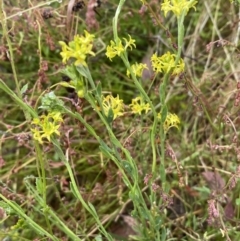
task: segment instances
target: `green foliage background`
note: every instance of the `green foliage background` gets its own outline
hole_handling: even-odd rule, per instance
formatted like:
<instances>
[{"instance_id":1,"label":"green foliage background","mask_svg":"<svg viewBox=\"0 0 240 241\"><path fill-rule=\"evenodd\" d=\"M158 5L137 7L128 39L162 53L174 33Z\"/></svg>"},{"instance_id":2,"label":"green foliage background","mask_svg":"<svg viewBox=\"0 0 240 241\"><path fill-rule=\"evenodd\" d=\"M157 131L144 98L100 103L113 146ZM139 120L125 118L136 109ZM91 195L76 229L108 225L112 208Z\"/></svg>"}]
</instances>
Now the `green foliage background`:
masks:
<instances>
[{"instance_id":1,"label":"green foliage background","mask_svg":"<svg viewBox=\"0 0 240 241\"><path fill-rule=\"evenodd\" d=\"M186 65L185 73L187 81L179 77L172 77L168 83L166 100L169 111L178 115L181 120L180 130L171 129L167 135L167 146L173 150L186 185L180 188L177 167L170 154L166 158L165 167L173 201L171 208L159 208L163 214L162 224L167 230L167 238L161 240L226 240L219 230L225 228L230 240L239 240L239 188L237 170L240 160L239 137L239 36L239 4L235 2L217 0L198 2L196 11L191 10L185 20L185 35L182 56ZM101 6L96 8L96 20L99 28L89 28L86 23L86 6L73 14L70 24L67 23L69 1L49 2L7 0L0 3L6 15L1 14L1 23L7 18L8 36L12 46L15 67L19 85L23 92L23 101L37 110L40 104L40 97L44 94L50 92L62 79L61 69L63 68L58 41L71 41L75 34L81 34L85 28L95 35L97 40L93 50L99 54L88 59L88 65L95 83L101 82L103 92L121 96L127 106L138 94L132 81L126 75L126 70L120 59L116 58L111 62L106 57L104 47L113 39L112 22L119 1L101 1ZM103 225L116 240L146 240L137 235L132 224L134 221L131 217L132 206L127 189L116 166L99 151L99 145L80 122L68 116L64 121L59 139L64 150L68 152L70 165L73 169L76 182L84 200L93 204ZM47 226L47 221L43 218L41 206L33 191L38 175L36 158L37 154L34 148L29 123L19 105L4 91L0 88L0 191L3 196L17 203L31 219L36 221L44 230ZM140 13L141 1L133 0L125 3L119 18L118 35L126 38L129 33L136 41L137 48L129 53L130 63L143 62L148 63L152 53L164 54L171 48L168 33L157 24L155 17L167 28L177 43L177 19L169 13L165 19L160 9L160 2L150 1L153 12ZM47 203L59 218L76 234L83 240L105 240L96 228L96 221L83 207L71 192L69 174L51 144L45 144L42 149L43 157L46 162L46 191ZM126 108L126 115L114 122L112 128L119 141L128 149L137 165L139 173L139 184L146 199L147 206L151 206L144 178L151 173L151 147L149 135L152 122L151 115L132 117ZM0 236L4 241L8 236L10 240L36 240L43 237L31 228L25 220L20 219L16 213L6 208L1 200ZM77 108L87 122L106 143L111 143L103 124L96 113L84 99L77 100L73 91L58 85L54 89L57 96L71 109ZM16 92L13 71L9 57L9 48L2 27L0 33L0 77L11 90ZM158 90L163 77L158 75L153 83L151 71L140 80L158 111L160 107ZM218 200L220 215L220 224L210 226L207 221L209 214L208 199ZM53 234L60 240L71 240L54 221L51 225ZM236 177L236 186L232 189L229 183ZM52 14L50 18L44 18L44 13ZM161 187L161 180L157 179L155 183ZM156 144L162 142L157 134ZM159 190L156 195L163 195ZM210 124L210 118L215 127ZM45 110L38 110L39 114Z\"/></svg>"}]
</instances>

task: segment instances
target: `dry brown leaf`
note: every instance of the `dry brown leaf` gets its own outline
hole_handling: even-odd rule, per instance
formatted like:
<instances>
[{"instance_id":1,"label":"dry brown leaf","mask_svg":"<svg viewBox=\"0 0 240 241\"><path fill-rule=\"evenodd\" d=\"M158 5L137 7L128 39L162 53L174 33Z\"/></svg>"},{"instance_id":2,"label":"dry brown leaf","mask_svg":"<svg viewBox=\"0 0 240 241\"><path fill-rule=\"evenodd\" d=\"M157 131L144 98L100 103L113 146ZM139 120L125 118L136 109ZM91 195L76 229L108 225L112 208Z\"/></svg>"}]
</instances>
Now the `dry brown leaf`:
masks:
<instances>
[{"instance_id":1,"label":"dry brown leaf","mask_svg":"<svg viewBox=\"0 0 240 241\"><path fill-rule=\"evenodd\" d=\"M76 0L70 0L68 4L67 11L67 19L66 23L67 33L68 37L69 37L71 25L72 11L75 1Z\"/></svg>"},{"instance_id":2,"label":"dry brown leaf","mask_svg":"<svg viewBox=\"0 0 240 241\"><path fill-rule=\"evenodd\" d=\"M204 178L208 184L208 185L211 190L218 191L224 188L225 186L225 180L221 177L219 173L210 171L206 171L202 173L202 174Z\"/></svg>"},{"instance_id":3,"label":"dry brown leaf","mask_svg":"<svg viewBox=\"0 0 240 241\"><path fill-rule=\"evenodd\" d=\"M134 231L134 227L136 227L136 220L132 217L128 215L121 215L122 221L119 218L118 222L115 223L111 229L111 232L118 236L119 236L120 240L123 238L129 238L130 235L136 235L136 232ZM118 238L117 240L119 240Z\"/></svg>"},{"instance_id":4,"label":"dry brown leaf","mask_svg":"<svg viewBox=\"0 0 240 241\"><path fill-rule=\"evenodd\" d=\"M225 218L228 220L232 220L235 215L234 208L234 207L231 200L229 199L231 198L228 198L226 206L225 205L224 210Z\"/></svg>"}]
</instances>

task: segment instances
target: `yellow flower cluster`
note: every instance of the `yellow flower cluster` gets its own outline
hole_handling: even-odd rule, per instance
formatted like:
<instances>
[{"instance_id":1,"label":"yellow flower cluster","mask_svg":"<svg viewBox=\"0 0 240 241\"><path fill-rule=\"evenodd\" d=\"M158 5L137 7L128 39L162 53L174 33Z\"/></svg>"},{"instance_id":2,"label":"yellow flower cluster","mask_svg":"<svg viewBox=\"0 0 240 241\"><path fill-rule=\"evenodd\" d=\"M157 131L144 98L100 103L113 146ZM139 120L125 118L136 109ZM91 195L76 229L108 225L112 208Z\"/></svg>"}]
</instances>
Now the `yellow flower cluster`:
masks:
<instances>
[{"instance_id":1,"label":"yellow flower cluster","mask_svg":"<svg viewBox=\"0 0 240 241\"><path fill-rule=\"evenodd\" d=\"M180 120L178 116L175 114L168 113L163 125L165 133L167 133L170 128L172 127L176 127L178 130L179 123L180 125ZM162 114L158 113L158 119L161 120L161 115Z\"/></svg>"},{"instance_id":2,"label":"yellow flower cluster","mask_svg":"<svg viewBox=\"0 0 240 241\"><path fill-rule=\"evenodd\" d=\"M75 35L73 41L69 42L69 45L62 41L59 41L59 43L62 47L62 52L60 53L61 57L62 55L63 63L65 63L71 58L75 59L75 65L87 65L85 60L86 60L87 55L89 54L93 56L95 55L92 51L92 44L94 37L94 35L90 34L86 31L84 31L85 35L86 36L83 36Z\"/></svg>"},{"instance_id":3,"label":"yellow flower cluster","mask_svg":"<svg viewBox=\"0 0 240 241\"><path fill-rule=\"evenodd\" d=\"M112 112L113 112L113 120L114 120L118 117L123 115L124 109L124 104L122 99L119 99L119 98L118 94L117 97L113 97L112 95L107 95L106 97L102 97L102 102L104 113L107 117L111 108ZM133 99L131 104L128 106L131 108L131 112L134 114L138 114L141 115L144 110L146 114L151 109L149 104L144 102L142 98L143 97L137 97Z\"/></svg>"},{"instance_id":4,"label":"yellow flower cluster","mask_svg":"<svg viewBox=\"0 0 240 241\"><path fill-rule=\"evenodd\" d=\"M158 56L155 54L152 55L151 60L152 66L155 72L159 72L168 73L172 70L172 75L177 75L183 72L185 67L185 65L183 59L180 59L178 63L177 64L175 63L176 55L169 52L168 52L160 57L156 57Z\"/></svg>"},{"instance_id":5,"label":"yellow flower cluster","mask_svg":"<svg viewBox=\"0 0 240 241\"><path fill-rule=\"evenodd\" d=\"M123 46L121 39L118 39L116 42L112 40L110 41L110 45L107 46L106 56L111 60L117 55L118 56L119 56L128 48L130 48L132 51L132 47L136 47L134 38L133 40L129 34L129 40L125 39L127 38L123 38L125 42L125 46Z\"/></svg>"},{"instance_id":6,"label":"yellow flower cluster","mask_svg":"<svg viewBox=\"0 0 240 241\"><path fill-rule=\"evenodd\" d=\"M147 65L145 64L139 63L141 64L136 63L136 64L131 65L132 70L135 76L142 77L142 73L144 69L147 69ZM127 70L127 76L130 77L130 72L131 71Z\"/></svg>"},{"instance_id":7,"label":"yellow flower cluster","mask_svg":"<svg viewBox=\"0 0 240 241\"><path fill-rule=\"evenodd\" d=\"M107 95L106 97L102 97L102 103L105 115L108 116L109 110L112 109L113 113L113 120L117 118L118 116L122 116L123 115L123 111L124 107L123 100L119 99L119 98L118 94L117 97L114 98L112 95Z\"/></svg>"},{"instance_id":8,"label":"yellow flower cluster","mask_svg":"<svg viewBox=\"0 0 240 241\"><path fill-rule=\"evenodd\" d=\"M132 111L132 113L141 115L142 111L145 111L146 114L149 110L151 110L149 103L144 103L143 99L141 99L143 98L139 96L137 97L133 99L132 98L132 103L129 105Z\"/></svg>"},{"instance_id":9,"label":"yellow flower cluster","mask_svg":"<svg viewBox=\"0 0 240 241\"><path fill-rule=\"evenodd\" d=\"M60 126L60 123L64 121L63 120L60 112L52 112L47 115L43 115L38 118L34 118L31 124L34 125L34 129L33 127L31 130L33 134L33 138L39 142L41 144L43 144L43 139L46 138L49 142L51 138L51 137L54 133L58 135L60 135L59 131L58 130Z\"/></svg>"},{"instance_id":10,"label":"yellow flower cluster","mask_svg":"<svg viewBox=\"0 0 240 241\"><path fill-rule=\"evenodd\" d=\"M183 14L186 15L188 12L190 8L194 8L196 10L195 6L197 3L197 1L195 0L164 0L164 1L161 5L162 12L163 10L164 12L165 17L169 11L171 11L178 17Z\"/></svg>"},{"instance_id":11,"label":"yellow flower cluster","mask_svg":"<svg viewBox=\"0 0 240 241\"><path fill-rule=\"evenodd\" d=\"M104 113L107 117L109 115L109 111L112 110L113 114L113 120L114 120L118 117L123 115L124 108L124 104L122 99L119 99L119 96L115 97L115 98L111 95L107 95L106 97L102 97L102 101ZM139 96L133 99L132 98L132 102L129 106L131 109L132 114L137 114L141 115L145 110L145 114L146 113L151 110L149 103L144 102L142 97ZM165 133L167 133L170 128L175 127L178 129L180 122L180 120L176 114L174 114L168 113L163 125ZM161 122L161 115L162 114L158 113L157 117Z\"/></svg>"}]
</instances>

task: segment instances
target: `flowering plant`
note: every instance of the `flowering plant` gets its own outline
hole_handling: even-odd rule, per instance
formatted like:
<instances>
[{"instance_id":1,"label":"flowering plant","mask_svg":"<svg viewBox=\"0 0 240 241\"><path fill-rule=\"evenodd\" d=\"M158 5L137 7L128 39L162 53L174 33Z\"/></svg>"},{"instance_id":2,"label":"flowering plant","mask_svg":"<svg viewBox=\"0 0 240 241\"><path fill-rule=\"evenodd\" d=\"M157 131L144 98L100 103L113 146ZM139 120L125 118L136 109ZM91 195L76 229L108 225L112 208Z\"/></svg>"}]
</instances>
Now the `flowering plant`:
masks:
<instances>
[{"instance_id":1,"label":"flowering plant","mask_svg":"<svg viewBox=\"0 0 240 241\"><path fill-rule=\"evenodd\" d=\"M163 10L164 12L165 17L169 11L171 11L178 17L180 17L183 13L185 16L188 12L190 8L194 8L196 10L195 6L197 3L197 1L195 0L164 0L164 1L161 5L162 12Z\"/></svg>"},{"instance_id":2,"label":"flowering plant","mask_svg":"<svg viewBox=\"0 0 240 241\"><path fill-rule=\"evenodd\" d=\"M84 30L85 36L83 36L75 35L73 41L70 41L68 45L64 42L63 41L59 41L59 43L62 47L62 52L59 54L61 54L63 63L66 63L71 58L75 59L75 65L86 65L86 58L88 54L94 56L95 54L92 50L94 35L91 34Z\"/></svg>"}]
</instances>

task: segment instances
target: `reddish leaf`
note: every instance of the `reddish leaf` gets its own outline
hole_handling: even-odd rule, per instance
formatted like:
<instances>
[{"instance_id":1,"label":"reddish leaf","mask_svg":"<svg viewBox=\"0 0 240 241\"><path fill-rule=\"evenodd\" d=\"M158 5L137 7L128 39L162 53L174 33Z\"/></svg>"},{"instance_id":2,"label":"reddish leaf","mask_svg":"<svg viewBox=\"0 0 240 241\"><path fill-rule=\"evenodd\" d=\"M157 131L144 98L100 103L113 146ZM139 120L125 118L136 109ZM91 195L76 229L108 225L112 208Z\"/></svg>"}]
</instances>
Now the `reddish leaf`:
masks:
<instances>
[{"instance_id":1,"label":"reddish leaf","mask_svg":"<svg viewBox=\"0 0 240 241\"><path fill-rule=\"evenodd\" d=\"M219 173L210 171L206 171L202 173L202 174L204 178L208 184L210 189L215 191L223 189L225 186L225 180L221 177Z\"/></svg>"},{"instance_id":2,"label":"reddish leaf","mask_svg":"<svg viewBox=\"0 0 240 241\"><path fill-rule=\"evenodd\" d=\"M227 220L232 220L235 214L234 211L234 207L231 200L229 199L231 198L228 198L227 203L224 209L225 217Z\"/></svg>"},{"instance_id":3,"label":"reddish leaf","mask_svg":"<svg viewBox=\"0 0 240 241\"><path fill-rule=\"evenodd\" d=\"M2 168L5 164L5 162L3 158L2 157L1 155L0 157L0 168Z\"/></svg>"}]
</instances>

